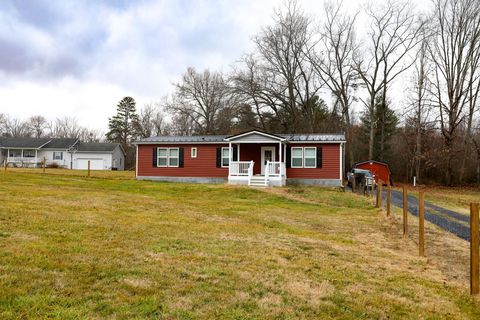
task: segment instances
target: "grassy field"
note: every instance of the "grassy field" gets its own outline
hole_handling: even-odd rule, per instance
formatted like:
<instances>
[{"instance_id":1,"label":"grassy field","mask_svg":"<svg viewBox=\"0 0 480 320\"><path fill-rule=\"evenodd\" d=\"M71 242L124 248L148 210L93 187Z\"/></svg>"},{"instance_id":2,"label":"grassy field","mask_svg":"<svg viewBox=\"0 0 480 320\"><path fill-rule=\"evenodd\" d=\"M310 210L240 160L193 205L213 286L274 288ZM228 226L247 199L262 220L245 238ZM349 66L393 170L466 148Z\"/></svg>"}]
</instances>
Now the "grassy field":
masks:
<instances>
[{"instance_id":1,"label":"grassy field","mask_svg":"<svg viewBox=\"0 0 480 320\"><path fill-rule=\"evenodd\" d=\"M49 169L45 175L33 170L12 170L0 176L0 318L70 318L261 319L266 318L289 319L307 318L318 319L398 319L402 318L465 319L480 317L479 300L469 297L463 271L459 279L454 271L431 258L418 258L414 240L400 237L396 220L389 220L365 198L331 189L295 187L260 190L220 185L199 185L135 181L129 172L94 172L92 178L85 178L86 172Z\"/></svg>"},{"instance_id":2,"label":"grassy field","mask_svg":"<svg viewBox=\"0 0 480 320\"><path fill-rule=\"evenodd\" d=\"M408 192L417 197L419 191L425 191L426 200L437 205L460 213L468 215L470 214L469 210L471 202L475 202L480 203L480 189L473 187L455 187L431 186L426 186L422 185L415 188L412 186L408 186ZM401 190L401 187L396 189Z\"/></svg>"}]
</instances>

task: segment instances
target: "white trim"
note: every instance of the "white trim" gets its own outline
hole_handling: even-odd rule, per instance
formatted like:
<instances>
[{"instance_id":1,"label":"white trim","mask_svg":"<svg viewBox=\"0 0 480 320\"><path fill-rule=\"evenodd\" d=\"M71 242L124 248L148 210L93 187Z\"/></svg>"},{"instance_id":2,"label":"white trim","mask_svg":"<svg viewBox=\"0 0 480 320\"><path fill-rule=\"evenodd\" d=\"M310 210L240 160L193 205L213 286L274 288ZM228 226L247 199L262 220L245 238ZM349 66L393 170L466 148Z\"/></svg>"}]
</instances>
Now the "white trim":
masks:
<instances>
[{"instance_id":1,"label":"white trim","mask_svg":"<svg viewBox=\"0 0 480 320\"><path fill-rule=\"evenodd\" d=\"M191 147L191 158L197 158L197 151L198 153L197 147Z\"/></svg>"},{"instance_id":2,"label":"white trim","mask_svg":"<svg viewBox=\"0 0 480 320\"><path fill-rule=\"evenodd\" d=\"M264 175L265 173L265 162L264 151L268 150L272 151L272 160L270 161L275 161L275 146L261 146L261 174Z\"/></svg>"},{"instance_id":3,"label":"white trim","mask_svg":"<svg viewBox=\"0 0 480 320\"><path fill-rule=\"evenodd\" d=\"M150 141L146 142L135 142L132 144L137 145L186 145L207 144L220 144L225 145L228 143L224 141L212 142L204 142L198 141L200 142L188 141L183 141L185 142L179 141L174 141L170 142L162 141Z\"/></svg>"},{"instance_id":4,"label":"white trim","mask_svg":"<svg viewBox=\"0 0 480 320\"><path fill-rule=\"evenodd\" d=\"M347 142L345 141L288 141L289 144L341 144Z\"/></svg>"},{"instance_id":5,"label":"white trim","mask_svg":"<svg viewBox=\"0 0 480 320\"><path fill-rule=\"evenodd\" d=\"M291 152L290 167L293 168L303 168L303 147L291 147ZM293 158L294 160L293 153L293 149L300 149L301 151L301 155L300 157L302 161L302 164L299 166L294 166L293 163ZM299 158L297 157L296 157L294 158Z\"/></svg>"},{"instance_id":6,"label":"white trim","mask_svg":"<svg viewBox=\"0 0 480 320\"><path fill-rule=\"evenodd\" d=\"M317 147L303 147L303 167L306 168L310 169L317 168ZM305 153L306 155L305 149L314 149L314 157L315 161L313 166L306 166L306 158ZM313 157L309 157L310 160Z\"/></svg>"},{"instance_id":7,"label":"white trim","mask_svg":"<svg viewBox=\"0 0 480 320\"><path fill-rule=\"evenodd\" d=\"M223 163L223 159L226 157L223 157L223 151L224 149L229 150L229 156L228 154L229 164L230 162L231 154L230 149L231 151L230 147L222 147L221 150L221 167L224 168L228 168L229 166L230 165L225 166Z\"/></svg>"},{"instance_id":8,"label":"white trim","mask_svg":"<svg viewBox=\"0 0 480 320\"><path fill-rule=\"evenodd\" d=\"M173 168L179 167L180 154L179 153L179 148L175 147L174 148L164 147L157 147L157 167L163 168L168 167L175 167ZM177 150L177 157L170 157L170 150ZM160 156L159 149L163 149L167 150L166 155L167 156ZM166 159L166 165L159 165L159 158ZM177 159L177 165L170 165L170 158Z\"/></svg>"},{"instance_id":9,"label":"white trim","mask_svg":"<svg viewBox=\"0 0 480 320\"><path fill-rule=\"evenodd\" d=\"M255 130L253 130L241 134L228 137L223 140L228 141L230 141L246 136L253 134L258 134L263 136L272 138L276 139L280 141L284 141L287 139L274 135L270 134ZM256 140L255 143L257 143Z\"/></svg>"},{"instance_id":10,"label":"white trim","mask_svg":"<svg viewBox=\"0 0 480 320\"><path fill-rule=\"evenodd\" d=\"M135 176L138 177L138 161L139 163L138 158L138 144L136 147L136 154L135 169ZM158 150L157 151L158 153ZM72 161L73 163L73 160Z\"/></svg>"},{"instance_id":11,"label":"white trim","mask_svg":"<svg viewBox=\"0 0 480 320\"><path fill-rule=\"evenodd\" d=\"M343 148L343 144L340 144L340 171L339 169L340 173L340 181L341 179L343 184L343 154L342 150Z\"/></svg>"}]
</instances>

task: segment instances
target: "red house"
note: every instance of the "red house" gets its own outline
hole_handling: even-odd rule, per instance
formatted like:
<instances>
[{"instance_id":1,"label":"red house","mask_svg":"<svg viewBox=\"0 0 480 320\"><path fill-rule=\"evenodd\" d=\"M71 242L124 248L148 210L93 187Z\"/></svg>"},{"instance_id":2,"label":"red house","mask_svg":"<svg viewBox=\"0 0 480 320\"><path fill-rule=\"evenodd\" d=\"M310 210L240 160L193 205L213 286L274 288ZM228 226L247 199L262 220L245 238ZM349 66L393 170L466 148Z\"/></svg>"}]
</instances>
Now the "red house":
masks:
<instances>
[{"instance_id":1,"label":"red house","mask_svg":"<svg viewBox=\"0 0 480 320\"><path fill-rule=\"evenodd\" d=\"M136 142L136 179L188 182L243 184L261 186L282 186L286 184L310 184L334 186L341 186L343 173L345 136L341 134L273 134L254 130L231 136L217 135L193 136L162 136L146 138Z\"/></svg>"},{"instance_id":2,"label":"red house","mask_svg":"<svg viewBox=\"0 0 480 320\"><path fill-rule=\"evenodd\" d=\"M389 167L387 163L382 162L378 161L370 160L371 161L366 161L355 163L352 168L357 168L361 169L368 170L373 174L376 182L378 183L379 178L383 183L385 185L393 185L391 177L391 172Z\"/></svg>"}]
</instances>

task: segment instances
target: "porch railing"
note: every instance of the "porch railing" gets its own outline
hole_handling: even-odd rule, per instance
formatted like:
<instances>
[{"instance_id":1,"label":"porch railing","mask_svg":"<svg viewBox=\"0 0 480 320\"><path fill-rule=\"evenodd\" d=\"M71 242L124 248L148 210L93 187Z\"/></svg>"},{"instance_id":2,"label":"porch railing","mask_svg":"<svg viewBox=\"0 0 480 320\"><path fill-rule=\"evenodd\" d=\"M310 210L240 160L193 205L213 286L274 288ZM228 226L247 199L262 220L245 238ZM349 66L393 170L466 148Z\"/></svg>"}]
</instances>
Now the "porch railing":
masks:
<instances>
[{"instance_id":1,"label":"porch railing","mask_svg":"<svg viewBox=\"0 0 480 320\"><path fill-rule=\"evenodd\" d=\"M279 162L275 162L267 161L265 168L265 175L266 175L270 177L279 177L283 175L283 163Z\"/></svg>"},{"instance_id":2,"label":"porch railing","mask_svg":"<svg viewBox=\"0 0 480 320\"><path fill-rule=\"evenodd\" d=\"M231 161L229 167L229 175L232 176L249 176L249 177L253 175L253 168L254 162L252 161Z\"/></svg>"},{"instance_id":3,"label":"porch railing","mask_svg":"<svg viewBox=\"0 0 480 320\"><path fill-rule=\"evenodd\" d=\"M7 157L7 162L10 163L29 163L27 164L34 163L32 164L40 163L42 160L38 158L34 157Z\"/></svg>"}]
</instances>

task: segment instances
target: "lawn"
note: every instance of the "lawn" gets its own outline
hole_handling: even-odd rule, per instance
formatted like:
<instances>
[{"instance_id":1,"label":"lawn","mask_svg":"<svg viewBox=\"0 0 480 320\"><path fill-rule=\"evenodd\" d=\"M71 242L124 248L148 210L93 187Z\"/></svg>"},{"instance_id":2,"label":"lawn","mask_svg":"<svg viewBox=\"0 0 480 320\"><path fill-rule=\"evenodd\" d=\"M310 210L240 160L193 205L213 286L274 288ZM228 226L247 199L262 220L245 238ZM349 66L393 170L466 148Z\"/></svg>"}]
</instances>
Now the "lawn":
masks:
<instances>
[{"instance_id":1,"label":"lawn","mask_svg":"<svg viewBox=\"0 0 480 320\"><path fill-rule=\"evenodd\" d=\"M94 173L89 179L84 172L49 169L45 175L40 170L12 170L0 175L0 318L71 318L260 319L267 318L288 319L309 318L313 319L406 318L464 319L480 317L479 301L468 296L467 283L457 281L439 265L426 258L417 257L414 241L400 237L397 225L372 206L367 198L332 189L295 187L261 190L221 185L159 183L133 180L132 174L123 172Z\"/></svg>"}]
</instances>

